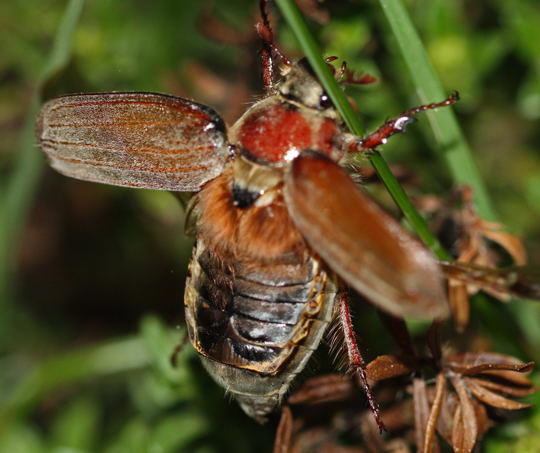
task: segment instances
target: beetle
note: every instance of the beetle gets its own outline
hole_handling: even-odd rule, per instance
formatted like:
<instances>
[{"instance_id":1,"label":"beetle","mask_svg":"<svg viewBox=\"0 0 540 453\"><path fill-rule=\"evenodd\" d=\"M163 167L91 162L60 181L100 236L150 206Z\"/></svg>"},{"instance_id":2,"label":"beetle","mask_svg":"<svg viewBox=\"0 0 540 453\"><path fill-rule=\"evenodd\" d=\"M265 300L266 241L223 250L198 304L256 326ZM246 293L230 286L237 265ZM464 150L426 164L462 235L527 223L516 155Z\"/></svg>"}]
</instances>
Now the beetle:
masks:
<instances>
[{"instance_id":1,"label":"beetle","mask_svg":"<svg viewBox=\"0 0 540 453\"><path fill-rule=\"evenodd\" d=\"M432 254L375 202L354 182L342 165L348 153L371 151L393 134L401 132L417 112L453 104L455 95L439 103L424 105L405 112L362 139L347 132L337 112L306 60L294 64L282 56L281 76L274 87L272 58L277 54L265 14L258 30L263 38L263 70L267 95L252 105L230 129L212 108L186 99L156 93L122 92L67 95L49 101L41 108L36 127L38 140L52 167L64 175L83 180L128 187L195 193L190 210L197 234L184 295L185 315L189 337L211 376L234 396L246 413L262 423L279 404L296 375L302 371L333 320L339 320L352 369L358 371L380 425L377 407L370 393L352 325L345 288L348 284L381 309L399 317L444 318L448 311L442 271Z\"/></svg>"}]
</instances>

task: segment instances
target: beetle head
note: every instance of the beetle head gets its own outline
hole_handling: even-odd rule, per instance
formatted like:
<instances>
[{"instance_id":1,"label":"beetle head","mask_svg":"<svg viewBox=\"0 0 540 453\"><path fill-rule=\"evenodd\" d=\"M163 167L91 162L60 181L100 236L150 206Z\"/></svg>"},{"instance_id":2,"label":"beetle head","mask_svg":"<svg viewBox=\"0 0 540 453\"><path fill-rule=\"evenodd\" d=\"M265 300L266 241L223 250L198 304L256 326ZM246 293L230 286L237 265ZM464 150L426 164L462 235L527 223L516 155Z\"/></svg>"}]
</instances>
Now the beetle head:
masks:
<instances>
[{"instance_id":1,"label":"beetle head","mask_svg":"<svg viewBox=\"0 0 540 453\"><path fill-rule=\"evenodd\" d=\"M282 69L283 80L279 85L278 90L281 95L290 100L301 104L307 107L322 111L329 110L335 110L329 97L317 79L313 70L306 58L302 58L298 63L290 65L284 65Z\"/></svg>"}]
</instances>

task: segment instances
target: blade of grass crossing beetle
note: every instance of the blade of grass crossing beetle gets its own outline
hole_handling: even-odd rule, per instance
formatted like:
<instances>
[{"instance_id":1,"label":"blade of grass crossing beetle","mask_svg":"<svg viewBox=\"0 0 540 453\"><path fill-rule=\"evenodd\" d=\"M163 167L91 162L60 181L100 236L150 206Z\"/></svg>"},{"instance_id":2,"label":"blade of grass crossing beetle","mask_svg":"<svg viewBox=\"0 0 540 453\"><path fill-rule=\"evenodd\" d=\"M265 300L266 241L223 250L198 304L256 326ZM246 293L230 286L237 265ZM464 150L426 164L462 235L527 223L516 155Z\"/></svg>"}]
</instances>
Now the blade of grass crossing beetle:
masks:
<instances>
[{"instance_id":1,"label":"blade of grass crossing beetle","mask_svg":"<svg viewBox=\"0 0 540 453\"><path fill-rule=\"evenodd\" d=\"M328 68L300 12L292 0L275 0L296 37L318 77L350 129L354 134L361 136L364 130L347 99ZM423 218L414 207L407 195L390 170L382 156L378 153L374 153L368 157L387 189L410 223L412 227L425 244L441 259L449 259L449 256L437 239L431 232Z\"/></svg>"}]
</instances>

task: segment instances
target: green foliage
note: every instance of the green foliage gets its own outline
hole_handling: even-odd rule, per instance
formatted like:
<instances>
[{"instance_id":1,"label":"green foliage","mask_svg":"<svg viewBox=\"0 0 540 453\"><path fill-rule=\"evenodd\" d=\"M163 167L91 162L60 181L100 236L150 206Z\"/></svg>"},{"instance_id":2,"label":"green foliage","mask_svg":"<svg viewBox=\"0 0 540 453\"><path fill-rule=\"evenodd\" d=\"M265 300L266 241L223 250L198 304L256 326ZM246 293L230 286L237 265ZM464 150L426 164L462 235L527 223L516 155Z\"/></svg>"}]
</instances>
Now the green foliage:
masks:
<instances>
[{"instance_id":1,"label":"green foliage","mask_svg":"<svg viewBox=\"0 0 540 453\"><path fill-rule=\"evenodd\" d=\"M214 16L246 37L247 42L240 47L210 40L198 25L204 2L155 1L106 2L59 1L18 0L0 3L2 30L0 106L0 321L0 452L163 452L271 451L275 423L259 428L208 378L189 345L180 355L178 367L172 367L168 359L184 330L171 328L183 324L181 294L192 242L182 235L184 215L169 194L140 193L67 180L47 169L42 176L42 158L34 144L33 125L39 99L69 92L126 90L159 91L194 98L225 112L228 98L213 94L216 85L201 79L211 74L227 88L243 83L253 93L261 93L261 83L252 81L256 69L256 42L249 40L257 1L214 2ZM483 180L499 218L511 231L523 233L532 263L540 264L540 170L538 122L540 115L540 9L536 0L486 0L478 2L435 0L411 0L403 2L412 19L413 29L399 9L400 2L388 1L374 2L327 2L331 21L324 26L308 21L324 55L340 55L355 70L378 76L377 84L347 89L359 109L362 129L371 130L387 118L421 102L436 101L456 88L463 99L455 108L462 132L450 139L434 121L443 120L455 134L457 125L444 109L410 127L407 134L393 138L383 152L390 164L405 164L419 175L423 191L445 195L456 182L481 186ZM472 329L494 349L530 360L539 359L538 307L524 300L503 306L486 297L473 308ZM539 434L539 405L504 428L489 433L485 451L533 451ZM300 54L289 27L279 20L279 46L289 55ZM433 89L428 60L441 82ZM377 350L377 337L362 339L373 350ZM488 217L492 208L482 200L478 205ZM472 172L468 147L479 171Z\"/></svg>"}]
</instances>

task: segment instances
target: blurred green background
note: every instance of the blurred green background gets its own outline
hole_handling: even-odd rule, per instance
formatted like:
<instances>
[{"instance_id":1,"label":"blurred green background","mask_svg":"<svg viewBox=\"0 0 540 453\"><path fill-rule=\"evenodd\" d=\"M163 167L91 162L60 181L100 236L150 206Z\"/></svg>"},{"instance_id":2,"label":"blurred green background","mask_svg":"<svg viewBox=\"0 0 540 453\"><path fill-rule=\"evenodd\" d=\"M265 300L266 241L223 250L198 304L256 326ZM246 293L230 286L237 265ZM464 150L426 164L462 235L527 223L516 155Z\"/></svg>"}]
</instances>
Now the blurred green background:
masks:
<instances>
[{"instance_id":1,"label":"blurred green background","mask_svg":"<svg viewBox=\"0 0 540 453\"><path fill-rule=\"evenodd\" d=\"M243 0L186 2L169 0L98 1L34 0L12 0L0 2L0 258L0 452L150 451L236 452L271 451L276 423L261 427L246 417L205 374L189 347L185 349L175 370L168 359L183 330L182 292L192 243L183 233L184 212L172 194L122 189L71 180L48 169L33 139L33 120L39 100L66 93L106 91L156 91L191 98L216 108L231 124L262 91L257 54L259 45L253 31L258 2ZM410 0L405 2L446 90L459 90L462 100L455 108L499 216L509 230L523 237L532 264L540 265L540 6L537 0ZM394 115L419 102L380 6L376 1L325 1L310 23L326 55L339 55L355 70L377 76L376 84L348 89L369 131ZM473 311L472 326L497 352L510 353L527 360L540 359L539 312L533 302L517 301L510 306L491 301ZM393 139L384 150L389 163L405 165L417 174L424 193L447 194L452 183L444 164L432 151L433 140L425 117L402 135ZM540 412L536 407L488 436L486 451L533 451L540 439ZM362 321L373 314L357 316L369 359L387 347ZM300 55L291 32L278 20L278 44L291 57Z\"/></svg>"}]
</instances>

